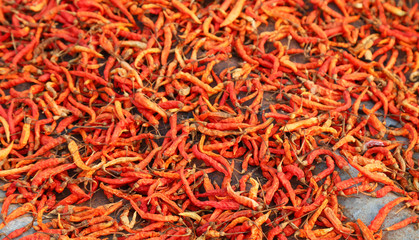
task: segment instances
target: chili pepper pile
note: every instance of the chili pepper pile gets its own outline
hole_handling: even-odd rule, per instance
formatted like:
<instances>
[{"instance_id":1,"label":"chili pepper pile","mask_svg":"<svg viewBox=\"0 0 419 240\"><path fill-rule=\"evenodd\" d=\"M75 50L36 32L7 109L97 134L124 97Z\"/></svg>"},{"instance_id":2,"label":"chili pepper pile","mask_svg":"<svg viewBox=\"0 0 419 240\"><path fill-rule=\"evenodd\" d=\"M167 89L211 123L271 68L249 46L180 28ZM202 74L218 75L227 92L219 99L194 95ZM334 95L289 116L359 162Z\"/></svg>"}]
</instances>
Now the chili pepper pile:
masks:
<instances>
[{"instance_id":1,"label":"chili pepper pile","mask_svg":"<svg viewBox=\"0 0 419 240\"><path fill-rule=\"evenodd\" d=\"M0 228L27 213L33 215L34 222L9 234L10 240L33 228L36 232L21 239L93 239L101 237L124 239L286 239L292 237L311 239L381 239L385 216L397 205L417 210L419 185L418 156L419 104L419 17L418 4L413 1L345 0L200 1L160 0L136 1L101 0L56 1L0 0L0 142L0 177L6 181L0 188L6 192L1 211ZM338 197L364 193L379 198L392 191L399 197L386 204L371 223L350 220L343 214ZM110 204L91 208L89 202L97 191L103 192ZM416 215L383 230L392 231L419 221ZM351 166L360 173L342 181ZM9 211L9 205L19 203L17 210ZM390 118L401 125L395 126L387 123ZM374 103L371 109L365 103Z\"/></svg>"}]
</instances>

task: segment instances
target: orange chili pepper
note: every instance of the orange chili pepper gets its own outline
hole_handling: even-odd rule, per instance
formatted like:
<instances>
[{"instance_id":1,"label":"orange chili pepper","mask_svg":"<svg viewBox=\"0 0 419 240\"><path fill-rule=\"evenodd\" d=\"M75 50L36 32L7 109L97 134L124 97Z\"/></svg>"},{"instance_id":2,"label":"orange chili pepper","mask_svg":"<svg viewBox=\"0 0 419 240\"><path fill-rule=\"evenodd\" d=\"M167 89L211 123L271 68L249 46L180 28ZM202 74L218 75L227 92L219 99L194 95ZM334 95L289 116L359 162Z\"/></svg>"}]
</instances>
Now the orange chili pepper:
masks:
<instances>
[{"instance_id":1,"label":"orange chili pepper","mask_svg":"<svg viewBox=\"0 0 419 240\"><path fill-rule=\"evenodd\" d=\"M220 25L220 27L224 27L229 25L235 21L238 17L244 6L245 0L238 0L235 4L232 9L224 20Z\"/></svg>"},{"instance_id":2,"label":"orange chili pepper","mask_svg":"<svg viewBox=\"0 0 419 240\"><path fill-rule=\"evenodd\" d=\"M202 23L199 18L195 15L195 13L185 6L184 6L182 2L176 0L172 0L172 5L180 11L188 15L198 24L202 24Z\"/></svg>"},{"instance_id":3,"label":"orange chili pepper","mask_svg":"<svg viewBox=\"0 0 419 240\"><path fill-rule=\"evenodd\" d=\"M400 203L404 201L409 200L409 198L405 197L400 197L388 203L383 207L381 208L376 216L372 221L368 227L373 233L377 232L378 230L381 226L385 219L385 218L392 208Z\"/></svg>"},{"instance_id":4,"label":"orange chili pepper","mask_svg":"<svg viewBox=\"0 0 419 240\"><path fill-rule=\"evenodd\" d=\"M413 217L409 217L397 223L396 223L391 226L386 228L385 230L388 231L392 231L400 229L412 223L417 223L419 221L418 216L411 216Z\"/></svg>"}]
</instances>

